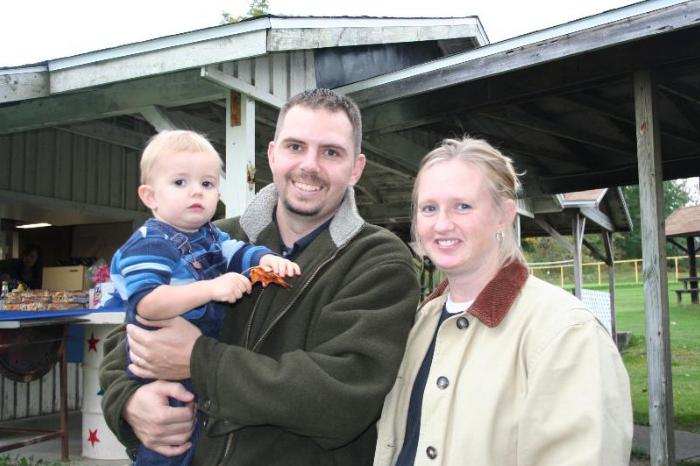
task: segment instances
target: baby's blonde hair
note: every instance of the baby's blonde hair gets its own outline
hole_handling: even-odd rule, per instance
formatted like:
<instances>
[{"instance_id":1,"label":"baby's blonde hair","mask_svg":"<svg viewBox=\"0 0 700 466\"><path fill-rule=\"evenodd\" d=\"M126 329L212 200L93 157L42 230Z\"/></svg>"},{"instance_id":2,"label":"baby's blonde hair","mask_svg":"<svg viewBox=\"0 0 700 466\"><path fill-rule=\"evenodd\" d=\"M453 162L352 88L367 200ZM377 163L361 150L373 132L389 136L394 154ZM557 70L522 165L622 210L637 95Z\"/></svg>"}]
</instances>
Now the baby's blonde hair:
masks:
<instances>
[{"instance_id":1,"label":"baby's blonde hair","mask_svg":"<svg viewBox=\"0 0 700 466\"><path fill-rule=\"evenodd\" d=\"M206 137L200 134L190 130L164 130L152 137L145 148L141 157L140 166L140 180L141 184L147 184L149 178L152 173L153 167L158 158L172 154L183 152L191 152L210 153L214 155L219 159L220 165L220 169L223 170L223 163L218 153Z\"/></svg>"}]
</instances>

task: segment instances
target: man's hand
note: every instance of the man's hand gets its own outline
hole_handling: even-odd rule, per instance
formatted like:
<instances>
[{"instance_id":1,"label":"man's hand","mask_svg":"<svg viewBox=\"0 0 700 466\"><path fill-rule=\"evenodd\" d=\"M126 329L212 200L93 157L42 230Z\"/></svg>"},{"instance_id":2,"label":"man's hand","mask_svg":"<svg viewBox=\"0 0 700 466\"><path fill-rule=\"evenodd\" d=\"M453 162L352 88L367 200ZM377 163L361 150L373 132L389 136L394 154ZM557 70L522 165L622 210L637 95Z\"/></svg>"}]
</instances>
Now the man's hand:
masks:
<instances>
[{"instance_id":1,"label":"man's hand","mask_svg":"<svg viewBox=\"0 0 700 466\"><path fill-rule=\"evenodd\" d=\"M195 342L201 335L201 331L185 319L178 317L172 319L156 321L150 321L137 316L137 320L144 325L152 327L160 327L156 331L151 331L129 324L126 328L129 346L129 354L131 361L128 369L136 376L147 379L178 380L191 378L190 359Z\"/></svg>"},{"instance_id":2,"label":"man's hand","mask_svg":"<svg viewBox=\"0 0 700 466\"><path fill-rule=\"evenodd\" d=\"M166 456L174 456L182 454L192 446L189 440L194 427L195 411L193 400L194 396L179 383L160 380L144 385L137 389L124 406L122 415L144 446ZM168 403L168 397L175 398L186 403L185 407L171 407Z\"/></svg>"}]
</instances>

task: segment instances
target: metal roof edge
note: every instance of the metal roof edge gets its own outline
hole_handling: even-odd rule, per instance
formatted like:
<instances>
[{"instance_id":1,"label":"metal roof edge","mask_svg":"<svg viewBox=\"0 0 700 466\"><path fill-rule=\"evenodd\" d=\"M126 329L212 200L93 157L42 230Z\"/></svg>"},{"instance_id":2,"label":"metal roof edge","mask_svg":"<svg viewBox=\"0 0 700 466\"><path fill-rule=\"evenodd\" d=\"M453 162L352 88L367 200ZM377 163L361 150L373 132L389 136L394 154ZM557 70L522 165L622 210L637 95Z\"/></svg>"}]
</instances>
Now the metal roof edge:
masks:
<instances>
[{"instance_id":1,"label":"metal roof edge","mask_svg":"<svg viewBox=\"0 0 700 466\"><path fill-rule=\"evenodd\" d=\"M368 27L417 26L428 26L435 25L450 26L463 25L475 23L480 23L478 16L473 16L431 17L395 17L351 16L331 17L325 16L321 17L307 16L302 17L286 16L287 17L274 16L270 17L271 29L277 29L289 28L291 29L345 27ZM362 24L348 24L349 21Z\"/></svg>"},{"instance_id":2,"label":"metal roof edge","mask_svg":"<svg viewBox=\"0 0 700 466\"><path fill-rule=\"evenodd\" d=\"M33 64L31 65L26 65L15 67L0 68L0 75L20 74L25 73L42 73L48 71L48 64Z\"/></svg>"},{"instance_id":3,"label":"metal roof edge","mask_svg":"<svg viewBox=\"0 0 700 466\"><path fill-rule=\"evenodd\" d=\"M562 201L562 205L565 209L570 208L584 208L589 207L594 208L599 210L597 202L594 200L585 200L567 201Z\"/></svg>"},{"instance_id":4,"label":"metal roof edge","mask_svg":"<svg viewBox=\"0 0 700 466\"><path fill-rule=\"evenodd\" d=\"M414 18L392 17L283 17L267 15L227 25L221 25L143 41L51 60L47 61L49 70L54 71L117 58L151 52L174 47L265 29L298 28L358 27L371 27L453 25L474 24L479 30L484 31L477 16L456 17ZM348 25L348 21L362 23L358 26Z\"/></svg>"},{"instance_id":5,"label":"metal roof edge","mask_svg":"<svg viewBox=\"0 0 700 466\"><path fill-rule=\"evenodd\" d=\"M558 203L561 209L564 209L565 205L564 206L565 200L564 195L563 193L559 193L554 195L553 196L553 197Z\"/></svg>"},{"instance_id":6,"label":"metal roof edge","mask_svg":"<svg viewBox=\"0 0 700 466\"><path fill-rule=\"evenodd\" d=\"M60 58L48 61L48 69L52 71L75 67L96 62L156 51L189 44L266 29L270 29L270 17L263 17L237 23L212 27L138 42L92 52L88 52L70 57Z\"/></svg>"},{"instance_id":7,"label":"metal roof edge","mask_svg":"<svg viewBox=\"0 0 700 466\"><path fill-rule=\"evenodd\" d=\"M436 60L340 87L335 89L339 93L350 94L375 87L451 66L459 65L472 60L523 47L586 30L683 3L689 3L694 0L646 0L623 7L583 18L494 43L472 50Z\"/></svg>"}]
</instances>

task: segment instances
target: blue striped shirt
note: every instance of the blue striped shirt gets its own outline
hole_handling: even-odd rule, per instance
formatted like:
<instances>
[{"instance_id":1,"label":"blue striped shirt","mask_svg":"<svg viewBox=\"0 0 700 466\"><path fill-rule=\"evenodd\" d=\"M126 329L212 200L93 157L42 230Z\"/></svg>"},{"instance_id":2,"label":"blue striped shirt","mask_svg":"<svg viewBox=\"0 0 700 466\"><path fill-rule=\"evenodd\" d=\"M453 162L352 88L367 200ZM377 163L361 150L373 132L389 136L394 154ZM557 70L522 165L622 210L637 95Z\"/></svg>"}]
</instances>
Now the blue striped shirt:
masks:
<instances>
[{"instance_id":1,"label":"blue striped shirt","mask_svg":"<svg viewBox=\"0 0 700 466\"><path fill-rule=\"evenodd\" d=\"M188 265L188 261L193 262L209 253L211 257L216 257L218 261L217 268L211 276L213 278L226 272L242 272L258 264L262 256L273 252L264 246L257 246L234 239L214 226L205 225L195 232L178 232L186 236L189 244L187 254L182 254L168 237L166 232L174 229L154 219L149 219L143 226L139 228L121 248L114 254L111 265L111 278L122 299L127 303L127 312L134 312L139 301L151 291L161 285L184 285L197 281ZM205 312L206 305L183 314L186 319L200 319Z\"/></svg>"}]
</instances>

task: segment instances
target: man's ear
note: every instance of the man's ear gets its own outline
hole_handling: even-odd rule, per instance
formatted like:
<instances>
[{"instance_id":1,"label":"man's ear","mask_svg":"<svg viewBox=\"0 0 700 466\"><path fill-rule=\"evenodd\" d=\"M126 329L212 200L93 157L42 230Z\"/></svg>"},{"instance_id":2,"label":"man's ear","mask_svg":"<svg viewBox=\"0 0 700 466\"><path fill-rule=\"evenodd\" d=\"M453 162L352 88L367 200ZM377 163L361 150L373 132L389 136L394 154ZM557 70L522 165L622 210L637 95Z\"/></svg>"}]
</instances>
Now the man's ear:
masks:
<instances>
[{"instance_id":1,"label":"man's ear","mask_svg":"<svg viewBox=\"0 0 700 466\"><path fill-rule=\"evenodd\" d=\"M141 184L138 188L137 192L139 197L146 207L152 210L156 209L156 204L154 192L153 188L149 185L145 184Z\"/></svg>"},{"instance_id":2,"label":"man's ear","mask_svg":"<svg viewBox=\"0 0 700 466\"><path fill-rule=\"evenodd\" d=\"M275 143L274 141L270 141L268 145L267 155L268 157L268 162L270 165L274 164L274 155Z\"/></svg>"},{"instance_id":3,"label":"man's ear","mask_svg":"<svg viewBox=\"0 0 700 466\"><path fill-rule=\"evenodd\" d=\"M359 180L363 172L364 168L366 164L366 158L364 154L358 154L354 162L354 164L349 185L354 186Z\"/></svg>"}]
</instances>

